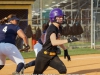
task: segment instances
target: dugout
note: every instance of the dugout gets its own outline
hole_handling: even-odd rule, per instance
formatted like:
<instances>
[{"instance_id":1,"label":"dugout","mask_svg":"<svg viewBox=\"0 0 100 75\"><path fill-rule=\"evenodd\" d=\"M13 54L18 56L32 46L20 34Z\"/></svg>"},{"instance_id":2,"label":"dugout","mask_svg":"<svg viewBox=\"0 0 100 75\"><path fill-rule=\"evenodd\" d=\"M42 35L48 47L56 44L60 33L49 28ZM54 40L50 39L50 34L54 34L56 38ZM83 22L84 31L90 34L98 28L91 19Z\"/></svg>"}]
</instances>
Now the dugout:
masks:
<instances>
[{"instance_id":1,"label":"dugout","mask_svg":"<svg viewBox=\"0 0 100 75\"><path fill-rule=\"evenodd\" d=\"M0 0L0 19L1 19L9 15L10 14L16 14L19 19L20 17L20 21L19 25L24 31L27 25L32 25L32 21L27 19L32 19L32 4L33 4L35 0ZM22 45L23 43L21 39L20 39L17 46L20 50L23 46ZM32 50L32 38L27 39L29 40L29 44L31 48L30 50Z\"/></svg>"}]
</instances>

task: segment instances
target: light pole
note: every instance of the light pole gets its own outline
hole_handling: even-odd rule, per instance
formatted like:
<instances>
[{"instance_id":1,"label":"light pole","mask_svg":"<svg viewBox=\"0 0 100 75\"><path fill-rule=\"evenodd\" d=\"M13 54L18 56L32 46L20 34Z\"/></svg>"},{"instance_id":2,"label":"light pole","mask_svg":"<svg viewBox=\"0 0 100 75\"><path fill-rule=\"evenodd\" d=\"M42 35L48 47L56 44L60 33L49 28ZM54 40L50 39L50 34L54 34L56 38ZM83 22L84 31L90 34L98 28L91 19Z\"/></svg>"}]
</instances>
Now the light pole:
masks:
<instances>
[{"instance_id":1,"label":"light pole","mask_svg":"<svg viewBox=\"0 0 100 75\"><path fill-rule=\"evenodd\" d=\"M42 23L43 25L42 18L42 14L43 4L42 6L43 2L44 1L40 0L40 20L41 30L42 28Z\"/></svg>"},{"instance_id":2,"label":"light pole","mask_svg":"<svg viewBox=\"0 0 100 75\"><path fill-rule=\"evenodd\" d=\"M93 48L94 44L93 38L94 40L93 31L93 0L91 0L91 48Z\"/></svg>"}]
</instances>

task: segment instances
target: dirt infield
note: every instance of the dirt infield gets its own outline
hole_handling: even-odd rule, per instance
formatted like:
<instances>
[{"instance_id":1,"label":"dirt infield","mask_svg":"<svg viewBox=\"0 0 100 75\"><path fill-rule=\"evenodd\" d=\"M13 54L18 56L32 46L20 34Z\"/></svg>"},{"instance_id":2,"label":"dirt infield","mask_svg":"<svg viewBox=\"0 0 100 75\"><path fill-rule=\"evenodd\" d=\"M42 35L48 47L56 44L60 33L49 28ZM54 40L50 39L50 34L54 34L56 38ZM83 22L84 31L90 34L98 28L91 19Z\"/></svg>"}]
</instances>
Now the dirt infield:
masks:
<instances>
[{"instance_id":1,"label":"dirt infield","mask_svg":"<svg viewBox=\"0 0 100 75\"><path fill-rule=\"evenodd\" d=\"M100 75L100 54L91 54L87 55L83 55L71 56L71 58L72 60L68 62L67 60L62 57L60 57L62 61L63 61L66 66L68 71L67 70L68 74L69 75ZM16 66L16 64L9 60L6 61L6 66L0 71L0 75L11 75L13 71L14 73ZM59 74L56 70L50 67L48 67L46 71L45 70L44 74L51 74L49 75L54 74ZM29 68L28 68L24 71L25 75L32 75L34 68L35 67L31 67ZM26 63L34 59L25 59L25 61Z\"/></svg>"}]
</instances>

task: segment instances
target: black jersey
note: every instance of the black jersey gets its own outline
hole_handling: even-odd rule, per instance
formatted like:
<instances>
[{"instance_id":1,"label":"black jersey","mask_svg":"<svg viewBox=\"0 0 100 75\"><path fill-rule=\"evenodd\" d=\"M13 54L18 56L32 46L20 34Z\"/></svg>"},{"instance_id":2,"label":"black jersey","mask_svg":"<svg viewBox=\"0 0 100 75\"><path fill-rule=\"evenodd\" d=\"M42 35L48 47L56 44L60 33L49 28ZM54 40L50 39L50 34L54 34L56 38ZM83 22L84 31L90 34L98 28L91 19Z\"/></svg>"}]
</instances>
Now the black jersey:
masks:
<instances>
[{"instance_id":1,"label":"black jersey","mask_svg":"<svg viewBox=\"0 0 100 75\"><path fill-rule=\"evenodd\" d=\"M54 46L51 44L50 37L51 34L54 33L56 34L56 38L58 38L58 35L59 31L57 27L52 24L52 25L49 26L46 32L46 36L45 40L46 40L43 46L43 50L46 50L50 52L56 52L57 46Z\"/></svg>"}]
</instances>

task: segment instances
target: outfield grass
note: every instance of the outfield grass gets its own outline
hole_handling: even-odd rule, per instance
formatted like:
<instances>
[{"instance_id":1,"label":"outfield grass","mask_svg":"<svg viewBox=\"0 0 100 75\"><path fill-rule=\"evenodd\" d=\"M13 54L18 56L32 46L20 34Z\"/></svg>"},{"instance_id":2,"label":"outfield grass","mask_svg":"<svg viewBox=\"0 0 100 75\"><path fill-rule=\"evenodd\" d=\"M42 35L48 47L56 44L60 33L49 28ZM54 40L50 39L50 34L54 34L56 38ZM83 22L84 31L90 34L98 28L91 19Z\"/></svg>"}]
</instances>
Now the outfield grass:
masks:
<instances>
[{"instance_id":1,"label":"outfield grass","mask_svg":"<svg viewBox=\"0 0 100 75\"><path fill-rule=\"evenodd\" d=\"M69 53L71 56L76 55L83 55L86 54L84 55L89 54L100 54L100 50L93 49L87 48L78 48L76 49L69 49ZM34 51L30 51L32 52L21 52L22 56L26 59L27 58L35 58L35 54ZM62 51L61 54L61 55L58 56L63 56L64 52L63 54L63 50L60 51Z\"/></svg>"}]
</instances>

